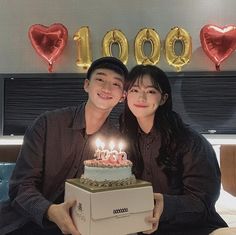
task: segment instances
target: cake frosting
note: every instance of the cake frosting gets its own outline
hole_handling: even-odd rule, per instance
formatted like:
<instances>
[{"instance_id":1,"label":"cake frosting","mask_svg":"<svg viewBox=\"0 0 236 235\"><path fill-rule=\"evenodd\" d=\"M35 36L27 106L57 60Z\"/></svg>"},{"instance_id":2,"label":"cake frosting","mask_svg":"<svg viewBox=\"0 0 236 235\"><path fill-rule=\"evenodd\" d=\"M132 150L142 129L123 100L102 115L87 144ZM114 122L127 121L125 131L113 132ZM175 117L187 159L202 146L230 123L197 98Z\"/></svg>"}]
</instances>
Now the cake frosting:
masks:
<instances>
[{"instance_id":1,"label":"cake frosting","mask_svg":"<svg viewBox=\"0 0 236 235\"><path fill-rule=\"evenodd\" d=\"M136 182L135 176L133 175L131 170L133 165L131 161L127 159L127 156L125 152L119 152L115 150L110 151L106 150L99 150L97 149L94 155L96 157L93 159L84 161L84 173L81 177L80 181L85 184L93 186L109 187L118 186L130 185Z\"/></svg>"}]
</instances>

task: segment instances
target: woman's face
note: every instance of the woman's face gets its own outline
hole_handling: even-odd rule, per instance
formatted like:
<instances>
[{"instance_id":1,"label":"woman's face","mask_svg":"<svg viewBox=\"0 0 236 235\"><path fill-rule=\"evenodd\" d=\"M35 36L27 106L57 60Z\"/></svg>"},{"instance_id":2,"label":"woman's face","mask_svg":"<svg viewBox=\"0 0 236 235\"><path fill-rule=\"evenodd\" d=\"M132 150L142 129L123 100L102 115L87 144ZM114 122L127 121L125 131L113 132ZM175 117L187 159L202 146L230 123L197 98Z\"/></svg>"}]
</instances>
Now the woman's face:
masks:
<instances>
[{"instance_id":1,"label":"woman's face","mask_svg":"<svg viewBox=\"0 0 236 235\"><path fill-rule=\"evenodd\" d=\"M145 118L150 118L154 119L155 113L159 106L163 104L165 101L165 97L163 100L161 92L153 86L153 83L149 75L145 75L141 78L138 78L131 88L128 90L127 99L128 106L131 111L137 119Z\"/></svg>"}]
</instances>

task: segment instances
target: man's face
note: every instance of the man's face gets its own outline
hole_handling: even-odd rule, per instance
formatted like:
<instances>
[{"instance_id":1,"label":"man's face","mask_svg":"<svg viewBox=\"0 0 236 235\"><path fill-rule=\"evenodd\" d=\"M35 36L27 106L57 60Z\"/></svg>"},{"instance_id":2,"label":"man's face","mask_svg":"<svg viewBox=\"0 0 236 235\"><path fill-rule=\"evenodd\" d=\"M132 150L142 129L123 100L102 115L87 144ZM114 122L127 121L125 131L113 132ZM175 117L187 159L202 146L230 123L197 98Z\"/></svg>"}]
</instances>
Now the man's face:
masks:
<instances>
[{"instance_id":1,"label":"man's face","mask_svg":"<svg viewBox=\"0 0 236 235\"><path fill-rule=\"evenodd\" d=\"M110 112L113 108L119 101L123 101L125 94L123 88L124 78L120 75L113 71L108 69L99 68L99 69L94 70L92 74L91 75L90 80L86 79L84 84L84 88L86 92L87 92L89 97L88 100L88 104L93 106L93 108L95 108Z\"/></svg>"}]
</instances>

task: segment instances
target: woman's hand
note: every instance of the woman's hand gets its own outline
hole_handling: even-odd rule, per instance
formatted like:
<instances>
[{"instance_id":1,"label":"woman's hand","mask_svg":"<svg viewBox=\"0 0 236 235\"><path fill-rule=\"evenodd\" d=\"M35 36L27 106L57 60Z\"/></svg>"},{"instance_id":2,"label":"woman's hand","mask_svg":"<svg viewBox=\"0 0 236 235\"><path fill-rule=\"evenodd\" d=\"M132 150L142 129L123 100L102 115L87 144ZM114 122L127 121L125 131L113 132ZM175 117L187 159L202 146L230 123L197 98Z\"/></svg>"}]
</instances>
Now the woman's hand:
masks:
<instances>
[{"instance_id":1,"label":"woman's hand","mask_svg":"<svg viewBox=\"0 0 236 235\"><path fill-rule=\"evenodd\" d=\"M164 202L163 195L159 193L154 193L155 207L154 205L153 213L153 217L149 217L148 220L149 223L152 223L152 228L153 229L142 232L145 234L150 234L157 230L158 228L160 218L163 211L164 206Z\"/></svg>"},{"instance_id":2,"label":"woman's hand","mask_svg":"<svg viewBox=\"0 0 236 235\"><path fill-rule=\"evenodd\" d=\"M80 235L81 235L75 226L70 215L70 209L75 205L76 201L69 201L71 202L66 202L59 204L53 204L48 208L47 215L49 220L55 223L59 227L63 234Z\"/></svg>"}]
</instances>

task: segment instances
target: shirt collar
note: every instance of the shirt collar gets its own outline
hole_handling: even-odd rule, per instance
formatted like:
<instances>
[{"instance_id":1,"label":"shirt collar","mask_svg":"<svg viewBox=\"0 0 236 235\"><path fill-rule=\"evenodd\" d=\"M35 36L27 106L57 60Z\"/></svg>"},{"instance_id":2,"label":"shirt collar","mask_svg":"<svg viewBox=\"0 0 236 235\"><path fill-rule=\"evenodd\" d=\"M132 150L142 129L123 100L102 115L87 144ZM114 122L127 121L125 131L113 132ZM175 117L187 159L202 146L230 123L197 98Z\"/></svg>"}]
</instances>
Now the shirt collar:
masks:
<instances>
[{"instance_id":1,"label":"shirt collar","mask_svg":"<svg viewBox=\"0 0 236 235\"><path fill-rule=\"evenodd\" d=\"M75 129L82 130L86 128L85 115L85 107L86 103L81 103L83 104L79 105L75 113L75 116L73 120L72 129ZM111 129L114 129L114 124L113 126L109 118L107 118L102 126L98 132L101 133L105 133L110 132Z\"/></svg>"},{"instance_id":2,"label":"shirt collar","mask_svg":"<svg viewBox=\"0 0 236 235\"><path fill-rule=\"evenodd\" d=\"M77 107L73 121L72 125L72 129L77 129L81 130L85 128L86 127L85 120L85 104L87 103L83 103Z\"/></svg>"},{"instance_id":3,"label":"shirt collar","mask_svg":"<svg viewBox=\"0 0 236 235\"><path fill-rule=\"evenodd\" d=\"M151 136L155 135L156 131L156 128L153 126L149 133L145 133L140 127L138 127L138 131L139 135L146 136Z\"/></svg>"}]
</instances>

